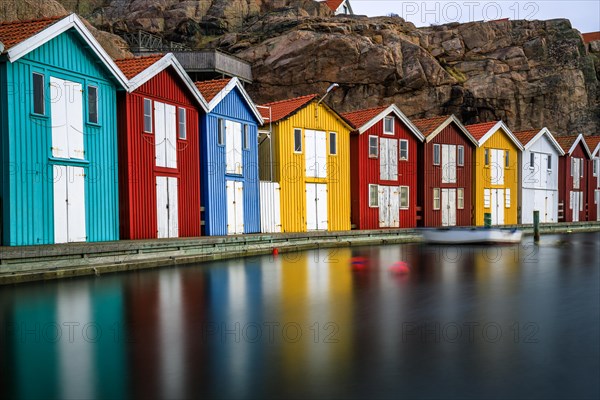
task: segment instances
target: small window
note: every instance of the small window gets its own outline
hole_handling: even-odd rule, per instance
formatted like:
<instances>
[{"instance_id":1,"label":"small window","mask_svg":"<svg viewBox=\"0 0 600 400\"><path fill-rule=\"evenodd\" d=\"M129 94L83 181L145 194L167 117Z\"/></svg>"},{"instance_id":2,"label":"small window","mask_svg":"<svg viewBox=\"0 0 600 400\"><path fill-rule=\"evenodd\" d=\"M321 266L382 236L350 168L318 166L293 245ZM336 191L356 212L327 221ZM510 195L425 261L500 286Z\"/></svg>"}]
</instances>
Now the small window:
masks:
<instances>
[{"instance_id":1,"label":"small window","mask_svg":"<svg viewBox=\"0 0 600 400\"><path fill-rule=\"evenodd\" d=\"M572 177L574 176L574 172L577 159L573 158L571 160L571 167L570 176Z\"/></svg>"},{"instance_id":2,"label":"small window","mask_svg":"<svg viewBox=\"0 0 600 400\"><path fill-rule=\"evenodd\" d=\"M510 160L509 155L510 154L508 150L506 150L505 153L505 167L508 168L509 168L510 164Z\"/></svg>"},{"instance_id":3,"label":"small window","mask_svg":"<svg viewBox=\"0 0 600 400\"><path fill-rule=\"evenodd\" d=\"M484 164L485 166L489 166L489 149L486 148L484 151Z\"/></svg>"},{"instance_id":4,"label":"small window","mask_svg":"<svg viewBox=\"0 0 600 400\"><path fill-rule=\"evenodd\" d=\"M409 207L409 187L407 186L400 186L400 206L399 204L400 209L408 209Z\"/></svg>"},{"instance_id":5,"label":"small window","mask_svg":"<svg viewBox=\"0 0 600 400\"><path fill-rule=\"evenodd\" d=\"M33 73L33 113L40 115L45 115L45 80L44 75L37 73Z\"/></svg>"},{"instance_id":6,"label":"small window","mask_svg":"<svg viewBox=\"0 0 600 400\"><path fill-rule=\"evenodd\" d=\"M511 190L508 188L506 188L505 191L505 208L510 208L511 206Z\"/></svg>"},{"instance_id":7,"label":"small window","mask_svg":"<svg viewBox=\"0 0 600 400\"><path fill-rule=\"evenodd\" d=\"M484 189L484 208L490 208L491 198L491 193L490 189Z\"/></svg>"},{"instance_id":8,"label":"small window","mask_svg":"<svg viewBox=\"0 0 600 400\"><path fill-rule=\"evenodd\" d=\"M220 145L224 145L225 143L225 120L219 117L218 122L218 131L217 144Z\"/></svg>"},{"instance_id":9,"label":"small window","mask_svg":"<svg viewBox=\"0 0 600 400\"><path fill-rule=\"evenodd\" d=\"M438 188L434 188L433 191L433 209L436 210L440 210L440 189Z\"/></svg>"},{"instance_id":10,"label":"small window","mask_svg":"<svg viewBox=\"0 0 600 400\"><path fill-rule=\"evenodd\" d=\"M300 129L294 129L294 152L299 153L303 152L302 151L302 130Z\"/></svg>"},{"instance_id":11,"label":"small window","mask_svg":"<svg viewBox=\"0 0 600 400\"><path fill-rule=\"evenodd\" d=\"M460 166L464 166L464 146L460 145L457 148L457 154L458 152L457 159L457 165Z\"/></svg>"},{"instance_id":12,"label":"small window","mask_svg":"<svg viewBox=\"0 0 600 400\"><path fill-rule=\"evenodd\" d=\"M436 165L440 165L440 145L438 144L434 144L433 147L433 164Z\"/></svg>"},{"instance_id":13,"label":"small window","mask_svg":"<svg viewBox=\"0 0 600 400\"><path fill-rule=\"evenodd\" d=\"M335 132L331 132L329 133L330 145L330 155L337 155L337 135Z\"/></svg>"},{"instance_id":14,"label":"small window","mask_svg":"<svg viewBox=\"0 0 600 400\"><path fill-rule=\"evenodd\" d=\"M532 153L530 153L530 158L529 167L530 169L534 169L535 167L535 155L532 151Z\"/></svg>"},{"instance_id":15,"label":"small window","mask_svg":"<svg viewBox=\"0 0 600 400\"><path fill-rule=\"evenodd\" d=\"M179 116L178 114L179 120L178 122L179 126L179 139L185 140L187 137L187 126L186 113L186 109L180 107L178 110Z\"/></svg>"},{"instance_id":16,"label":"small window","mask_svg":"<svg viewBox=\"0 0 600 400\"><path fill-rule=\"evenodd\" d=\"M370 184L369 187L369 207L374 207L374 208L378 207L378 185L374 185Z\"/></svg>"},{"instance_id":17,"label":"small window","mask_svg":"<svg viewBox=\"0 0 600 400\"><path fill-rule=\"evenodd\" d=\"M549 171L552 170L552 155L548 155L547 162L547 168Z\"/></svg>"},{"instance_id":18,"label":"small window","mask_svg":"<svg viewBox=\"0 0 600 400\"><path fill-rule=\"evenodd\" d=\"M378 137L376 136L369 136L369 158L377 158L378 156Z\"/></svg>"},{"instance_id":19,"label":"small window","mask_svg":"<svg viewBox=\"0 0 600 400\"><path fill-rule=\"evenodd\" d=\"M394 118L393 116L389 116L384 118L384 133L387 134L394 134Z\"/></svg>"},{"instance_id":20,"label":"small window","mask_svg":"<svg viewBox=\"0 0 600 400\"><path fill-rule=\"evenodd\" d=\"M593 176L597 177L599 174L600 164L600 160L599 158L595 158L593 162ZM549 164L549 170L550 168L550 162Z\"/></svg>"},{"instance_id":21,"label":"small window","mask_svg":"<svg viewBox=\"0 0 600 400\"><path fill-rule=\"evenodd\" d=\"M249 126L248 124L244 124L243 127L243 149L249 149L250 144L248 143L250 142L249 135Z\"/></svg>"},{"instance_id":22,"label":"small window","mask_svg":"<svg viewBox=\"0 0 600 400\"><path fill-rule=\"evenodd\" d=\"M464 209L464 188L457 188L457 209Z\"/></svg>"},{"instance_id":23,"label":"small window","mask_svg":"<svg viewBox=\"0 0 600 400\"><path fill-rule=\"evenodd\" d=\"M582 157L580 160L579 158L580 164L580 177L583 177L584 175L584 160Z\"/></svg>"},{"instance_id":24,"label":"small window","mask_svg":"<svg viewBox=\"0 0 600 400\"><path fill-rule=\"evenodd\" d=\"M98 117L98 88L94 86L88 86L88 121L91 123L97 124L99 120Z\"/></svg>"},{"instance_id":25,"label":"small window","mask_svg":"<svg viewBox=\"0 0 600 400\"><path fill-rule=\"evenodd\" d=\"M152 120L152 100L148 99L144 99L144 132L147 133L151 133L153 132L152 125L153 125Z\"/></svg>"},{"instance_id":26,"label":"small window","mask_svg":"<svg viewBox=\"0 0 600 400\"><path fill-rule=\"evenodd\" d=\"M409 153L408 150L408 144L409 146L408 140L400 140L400 160L408 160Z\"/></svg>"}]
</instances>

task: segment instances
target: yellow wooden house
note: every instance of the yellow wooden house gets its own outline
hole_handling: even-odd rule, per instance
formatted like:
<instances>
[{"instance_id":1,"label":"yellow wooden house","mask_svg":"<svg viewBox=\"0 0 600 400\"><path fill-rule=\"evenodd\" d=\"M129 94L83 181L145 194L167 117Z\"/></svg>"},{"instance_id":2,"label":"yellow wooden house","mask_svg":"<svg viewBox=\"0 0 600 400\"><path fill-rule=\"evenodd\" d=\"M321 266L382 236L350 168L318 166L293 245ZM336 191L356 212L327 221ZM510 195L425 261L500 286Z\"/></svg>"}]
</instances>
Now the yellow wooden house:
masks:
<instances>
[{"instance_id":1,"label":"yellow wooden house","mask_svg":"<svg viewBox=\"0 0 600 400\"><path fill-rule=\"evenodd\" d=\"M261 228L263 232L303 232L315 230L341 231L351 229L350 210L350 133L352 128L340 115L319 100L317 95L310 95L266 104L258 107L265 119L265 125L261 128L259 138L259 174L261 182Z\"/></svg>"},{"instance_id":2,"label":"yellow wooden house","mask_svg":"<svg viewBox=\"0 0 600 400\"><path fill-rule=\"evenodd\" d=\"M519 187L519 171L520 153L523 149L522 145L505 124L501 121L495 121L466 126L468 130L478 143L475 154L474 167L473 189L474 203L474 223L479 226L484 225L484 213L491 213L492 225L509 225L518 223Z\"/></svg>"}]
</instances>

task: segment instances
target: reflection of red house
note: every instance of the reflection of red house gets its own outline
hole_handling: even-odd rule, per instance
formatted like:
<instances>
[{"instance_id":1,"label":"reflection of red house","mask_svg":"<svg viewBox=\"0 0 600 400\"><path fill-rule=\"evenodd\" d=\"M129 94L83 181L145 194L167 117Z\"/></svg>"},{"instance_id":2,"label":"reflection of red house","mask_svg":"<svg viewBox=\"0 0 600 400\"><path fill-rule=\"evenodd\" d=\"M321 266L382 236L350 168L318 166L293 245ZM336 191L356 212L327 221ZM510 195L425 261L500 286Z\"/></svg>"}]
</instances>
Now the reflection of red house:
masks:
<instances>
[{"instance_id":1,"label":"reflection of red house","mask_svg":"<svg viewBox=\"0 0 600 400\"><path fill-rule=\"evenodd\" d=\"M165 237L188 237L200 235L200 187L199 138L199 113L207 109L206 102L173 55L155 56L118 60L117 64L129 80L127 92L118 96L120 191L120 213L121 239L135 239Z\"/></svg>"},{"instance_id":2,"label":"reflection of red house","mask_svg":"<svg viewBox=\"0 0 600 400\"><path fill-rule=\"evenodd\" d=\"M467 226L473 224L472 212L473 157L477 142L454 115L412 121L425 137L425 143L421 148L419 169L419 189L418 204L422 206L420 225L428 227L447 226Z\"/></svg>"},{"instance_id":3,"label":"reflection of red house","mask_svg":"<svg viewBox=\"0 0 600 400\"><path fill-rule=\"evenodd\" d=\"M416 227L417 169L419 164L418 149L423 137L410 121L394 104L388 107L380 107L342 114L356 129L351 136L351 212L352 224L358 229L373 229L397 227Z\"/></svg>"},{"instance_id":4,"label":"reflection of red house","mask_svg":"<svg viewBox=\"0 0 600 400\"><path fill-rule=\"evenodd\" d=\"M588 188L588 178L591 168L591 154L582 134L574 136L555 137L557 141L561 146L566 154L559 159L559 222L567 222L588 221L588 206L592 206L593 198L590 199Z\"/></svg>"}]
</instances>

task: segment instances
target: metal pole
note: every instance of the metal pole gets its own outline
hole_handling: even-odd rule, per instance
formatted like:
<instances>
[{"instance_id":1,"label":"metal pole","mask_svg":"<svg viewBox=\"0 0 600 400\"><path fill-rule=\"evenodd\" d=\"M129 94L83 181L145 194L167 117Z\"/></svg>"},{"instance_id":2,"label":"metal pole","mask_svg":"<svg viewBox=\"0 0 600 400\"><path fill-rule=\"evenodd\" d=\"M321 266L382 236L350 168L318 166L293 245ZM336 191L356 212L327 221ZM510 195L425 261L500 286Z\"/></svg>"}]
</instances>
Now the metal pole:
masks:
<instances>
[{"instance_id":1,"label":"metal pole","mask_svg":"<svg viewBox=\"0 0 600 400\"><path fill-rule=\"evenodd\" d=\"M536 242L536 243L540 241L540 227L539 212L540 211L537 210L533 211L533 215L534 235L534 242Z\"/></svg>"}]
</instances>

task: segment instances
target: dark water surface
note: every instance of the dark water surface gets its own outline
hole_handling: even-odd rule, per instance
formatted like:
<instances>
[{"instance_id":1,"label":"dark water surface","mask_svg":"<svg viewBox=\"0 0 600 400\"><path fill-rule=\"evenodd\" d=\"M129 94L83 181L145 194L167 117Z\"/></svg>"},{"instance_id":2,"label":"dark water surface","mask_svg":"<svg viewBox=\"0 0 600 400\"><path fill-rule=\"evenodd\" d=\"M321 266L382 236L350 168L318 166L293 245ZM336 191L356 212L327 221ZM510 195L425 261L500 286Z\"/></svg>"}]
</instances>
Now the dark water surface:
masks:
<instances>
[{"instance_id":1,"label":"dark water surface","mask_svg":"<svg viewBox=\"0 0 600 400\"><path fill-rule=\"evenodd\" d=\"M432 247L416 245L330 249L207 264L0 288L0 398L269 398L499 398L600 398L600 233L543 237L539 248L527 237L519 247ZM388 268L398 261L407 262L411 269L408 275L392 274ZM352 267L353 257L367 258L365 266Z\"/></svg>"}]
</instances>

